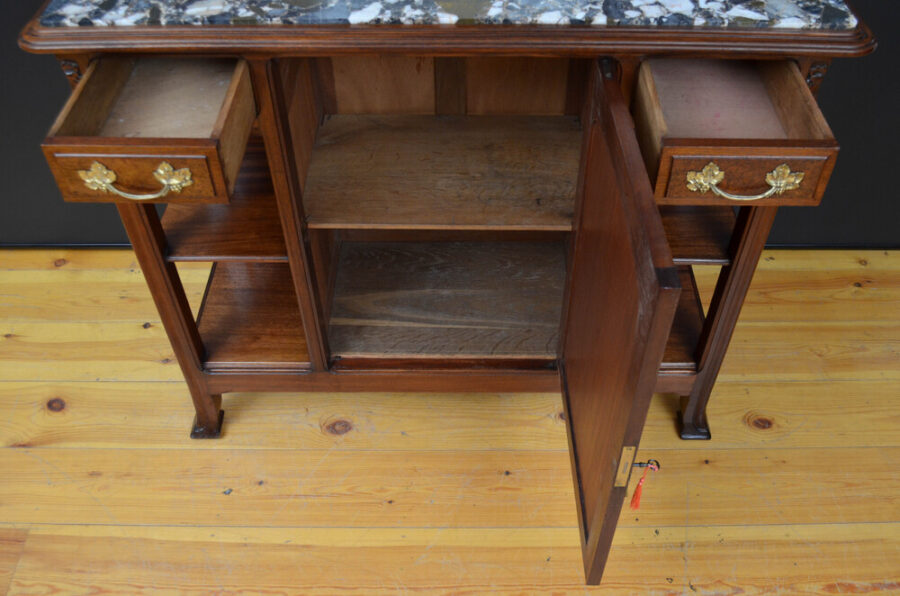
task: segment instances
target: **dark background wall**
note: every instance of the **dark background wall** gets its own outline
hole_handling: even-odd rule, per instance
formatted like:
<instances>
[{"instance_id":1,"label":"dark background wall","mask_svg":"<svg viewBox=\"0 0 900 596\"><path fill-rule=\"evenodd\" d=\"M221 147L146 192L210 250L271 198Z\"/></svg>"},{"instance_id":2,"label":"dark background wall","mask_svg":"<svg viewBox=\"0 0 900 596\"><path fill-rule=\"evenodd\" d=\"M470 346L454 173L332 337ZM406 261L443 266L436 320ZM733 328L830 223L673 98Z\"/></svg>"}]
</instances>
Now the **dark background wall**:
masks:
<instances>
[{"instance_id":1,"label":"dark background wall","mask_svg":"<svg viewBox=\"0 0 900 596\"><path fill-rule=\"evenodd\" d=\"M898 144L900 137L900 79L898 75L900 16L896 0L856 0L852 3L858 15L872 28L880 44L875 54L863 58L834 61L819 92L819 104L842 147L836 168L820 208L781 208L769 245L885 247L900 247L900 199L895 187L900 168ZM92 245L126 243L127 239L112 205L68 204L62 201L38 146L70 90L53 56L28 55L17 48L16 41L20 28L36 13L43 0L17 0L4 2L0 14L3 90L0 94L3 142L0 154L0 245Z\"/></svg>"}]
</instances>

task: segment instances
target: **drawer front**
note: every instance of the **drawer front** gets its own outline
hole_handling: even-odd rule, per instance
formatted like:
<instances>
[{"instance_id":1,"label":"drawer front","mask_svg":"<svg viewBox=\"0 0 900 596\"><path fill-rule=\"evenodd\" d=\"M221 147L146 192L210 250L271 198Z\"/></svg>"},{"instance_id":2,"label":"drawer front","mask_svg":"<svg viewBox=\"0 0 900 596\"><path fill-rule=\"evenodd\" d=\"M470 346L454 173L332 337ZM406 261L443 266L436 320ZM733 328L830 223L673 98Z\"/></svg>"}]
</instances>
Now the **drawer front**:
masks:
<instances>
[{"instance_id":1,"label":"drawer front","mask_svg":"<svg viewBox=\"0 0 900 596\"><path fill-rule=\"evenodd\" d=\"M105 152L58 150L44 146L46 156L64 199L71 202L135 202L198 203L221 203L229 200L213 148L212 155L191 155L164 153L150 155L115 151Z\"/></svg>"},{"instance_id":2,"label":"drawer front","mask_svg":"<svg viewBox=\"0 0 900 596\"><path fill-rule=\"evenodd\" d=\"M731 150L721 147L664 147L655 192L658 203L687 205L734 204L811 206L819 204L834 165L837 147L811 148L770 148L766 147Z\"/></svg>"}]
</instances>

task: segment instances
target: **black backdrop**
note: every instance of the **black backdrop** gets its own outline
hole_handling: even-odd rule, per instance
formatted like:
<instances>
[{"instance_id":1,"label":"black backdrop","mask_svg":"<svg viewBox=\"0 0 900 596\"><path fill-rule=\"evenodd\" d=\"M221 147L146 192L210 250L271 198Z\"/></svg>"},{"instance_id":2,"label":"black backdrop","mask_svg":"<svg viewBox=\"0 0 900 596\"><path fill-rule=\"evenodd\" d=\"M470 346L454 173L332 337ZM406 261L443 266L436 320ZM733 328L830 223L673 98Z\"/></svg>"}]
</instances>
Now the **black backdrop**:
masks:
<instances>
[{"instance_id":1,"label":"black backdrop","mask_svg":"<svg viewBox=\"0 0 900 596\"><path fill-rule=\"evenodd\" d=\"M819 104L842 147L824 202L817 208L781 208L769 244L789 246L844 246L884 248L900 246L900 201L895 187L900 179L900 126L900 95L898 91L900 13L897 0L856 0L852 3L857 13L872 28L880 44L875 54L863 58L834 61L819 92ZM2 54L2 141L0 189L0 245L97 245L126 243L127 239L112 205L66 204L61 199L38 146L69 92L68 84L53 57L29 55L16 48L16 40L20 29L44 0L7 0L0 11Z\"/></svg>"}]
</instances>

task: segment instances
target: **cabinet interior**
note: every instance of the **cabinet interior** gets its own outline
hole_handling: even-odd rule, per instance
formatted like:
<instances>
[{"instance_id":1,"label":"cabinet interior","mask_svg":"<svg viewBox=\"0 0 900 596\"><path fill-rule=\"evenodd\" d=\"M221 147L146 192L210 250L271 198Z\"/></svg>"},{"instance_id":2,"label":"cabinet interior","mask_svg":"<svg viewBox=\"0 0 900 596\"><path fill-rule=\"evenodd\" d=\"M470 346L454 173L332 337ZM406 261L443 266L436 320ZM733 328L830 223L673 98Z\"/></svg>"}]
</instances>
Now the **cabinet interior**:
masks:
<instances>
[{"instance_id":1,"label":"cabinet interior","mask_svg":"<svg viewBox=\"0 0 900 596\"><path fill-rule=\"evenodd\" d=\"M514 367L556 361L566 276L567 240L572 228L582 136L578 115L584 98L580 73L565 59L463 59L398 56L284 60L279 63L297 162L319 297L332 358L346 366L355 360L378 359L386 366L403 359L501 359Z\"/></svg>"},{"instance_id":2,"label":"cabinet interior","mask_svg":"<svg viewBox=\"0 0 900 596\"><path fill-rule=\"evenodd\" d=\"M586 95L586 73L581 61L556 59L440 59L376 58L281 59L277 68L306 222L314 286L333 364L337 368L480 366L522 368L556 366L582 141L580 113ZM308 370L311 366L262 140L251 137L229 205L170 204L162 218L170 261L216 261L199 320L209 371ZM729 263L728 244L735 225L734 209L723 207L660 207L663 222L684 289L663 366L691 372L704 317L690 265ZM442 85L441 70L449 70L462 87Z\"/></svg>"},{"instance_id":3,"label":"cabinet interior","mask_svg":"<svg viewBox=\"0 0 900 596\"><path fill-rule=\"evenodd\" d=\"M329 326L330 347L335 356L343 358L383 357L388 358L493 358L555 360L557 353L560 312L565 281L565 245L560 242L479 242L440 241L418 242L345 242L340 248Z\"/></svg>"}]
</instances>

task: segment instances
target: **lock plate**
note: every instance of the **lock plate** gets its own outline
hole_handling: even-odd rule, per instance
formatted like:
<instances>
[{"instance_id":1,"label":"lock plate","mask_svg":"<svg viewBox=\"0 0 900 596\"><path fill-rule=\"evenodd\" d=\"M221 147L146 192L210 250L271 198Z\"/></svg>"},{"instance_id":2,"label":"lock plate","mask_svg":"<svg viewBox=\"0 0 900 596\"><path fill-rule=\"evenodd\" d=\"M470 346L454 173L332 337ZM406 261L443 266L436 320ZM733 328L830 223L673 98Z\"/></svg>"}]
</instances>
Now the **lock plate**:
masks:
<instances>
[{"instance_id":1,"label":"lock plate","mask_svg":"<svg viewBox=\"0 0 900 596\"><path fill-rule=\"evenodd\" d=\"M636 453L636 447L632 446L624 446L622 450L614 483L614 488L622 488L627 487Z\"/></svg>"}]
</instances>

